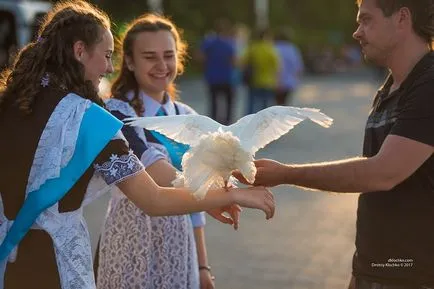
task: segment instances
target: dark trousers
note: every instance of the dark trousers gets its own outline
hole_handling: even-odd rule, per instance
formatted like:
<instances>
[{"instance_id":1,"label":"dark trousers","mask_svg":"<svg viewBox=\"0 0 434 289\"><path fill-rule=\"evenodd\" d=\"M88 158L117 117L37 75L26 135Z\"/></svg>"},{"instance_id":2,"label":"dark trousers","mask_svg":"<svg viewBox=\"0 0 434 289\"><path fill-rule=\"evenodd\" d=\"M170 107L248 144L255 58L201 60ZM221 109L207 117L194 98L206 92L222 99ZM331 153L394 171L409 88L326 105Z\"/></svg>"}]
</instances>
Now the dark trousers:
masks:
<instances>
[{"instance_id":1,"label":"dark trousers","mask_svg":"<svg viewBox=\"0 0 434 289\"><path fill-rule=\"evenodd\" d=\"M275 93L274 89L268 88L262 88L250 87L249 90L248 94L248 98L247 109L246 114L251 114L256 113L261 110L267 108L272 101L274 101Z\"/></svg>"},{"instance_id":2,"label":"dark trousers","mask_svg":"<svg viewBox=\"0 0 434 289\"><path fill-rule=\"evenodd\" d=\"M211 99L210 106L210 114L211 118L225 125L230 125L231 121L233 107L234 93L234 87L230 84L212 84L208 86ZM222 96L225 103L225 107L219 106L218 97Z\"/></svg>"}]
</instances>

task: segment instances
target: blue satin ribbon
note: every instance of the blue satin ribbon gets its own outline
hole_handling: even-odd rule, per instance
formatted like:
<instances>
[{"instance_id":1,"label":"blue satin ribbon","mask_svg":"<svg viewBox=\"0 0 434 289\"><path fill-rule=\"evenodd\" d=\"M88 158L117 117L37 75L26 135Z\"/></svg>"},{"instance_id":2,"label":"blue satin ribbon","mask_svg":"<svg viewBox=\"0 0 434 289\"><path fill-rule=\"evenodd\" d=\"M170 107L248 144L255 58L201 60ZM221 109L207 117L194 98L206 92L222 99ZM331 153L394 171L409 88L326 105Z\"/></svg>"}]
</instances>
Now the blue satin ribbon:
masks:
<instances>
[{"instance_id":1,"label":"blue satin ribbon","mask_svg":"<svg viewBox=\"0 0 434 289\"><path fill-rule=\"evenodd\" d=\"M175 141L155 131L150 131L150 132L167 150L173 166L179 170L182 171L182 158L185 153L190 147L191 146L183 144Z\"/></svg>"},{"instance_id":2,"label":"blue satin ribbon","mask_svg":"<svg viewBox=\"0 0 434 289\"><path fill-rule=\"evenodd\" d=\"M48 180L36 191L30 192L0 247L0 260L4 261L23 238L42 212L63 198L85 172L90 167L97 156L122 127L122 122L117 119L105 110L96 104L92 104L89 109L85 112L79 131L78 137L74 154L68 164L61 170L58 178Z\"/></svg>"},{"instance_id":3,"label":"blue satin ribbon","mask_svg":"<svg viewBox=\"0 0 434 289\"><path fill-rule=\"evenodd\" d=\"M182 144L175 141L155 131L151 130L150 132L167 150L173 166L179 170L182 171L182 158L185 153L190 147L189 145ZM163 107L159 107L161 108L157 111L156 116L168 116Z\"/></svg>"}]
</instances>

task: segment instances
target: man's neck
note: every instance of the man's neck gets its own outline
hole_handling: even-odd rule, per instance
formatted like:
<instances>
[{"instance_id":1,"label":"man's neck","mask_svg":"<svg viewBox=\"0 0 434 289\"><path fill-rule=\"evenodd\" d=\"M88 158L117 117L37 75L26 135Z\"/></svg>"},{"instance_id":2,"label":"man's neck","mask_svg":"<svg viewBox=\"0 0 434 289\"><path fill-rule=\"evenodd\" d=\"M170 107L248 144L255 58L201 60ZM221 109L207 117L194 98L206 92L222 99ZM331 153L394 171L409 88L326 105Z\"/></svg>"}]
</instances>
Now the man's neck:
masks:
<instances>
[{"instance_id":1,"label":"man's neck","mask_svg":"<svg viewBox=\"0 0 434 289\"><path fill-rule=\"evenodd\" d=\"M403 45L398 49L392 53L388 66L390 70L393 77L393 83L391 89L395 89L399 88L403 81L407 78L408 74L412 71L415 66L430 50L428 46L421 42L411 45Z\"/></svg>"}]
</instances>

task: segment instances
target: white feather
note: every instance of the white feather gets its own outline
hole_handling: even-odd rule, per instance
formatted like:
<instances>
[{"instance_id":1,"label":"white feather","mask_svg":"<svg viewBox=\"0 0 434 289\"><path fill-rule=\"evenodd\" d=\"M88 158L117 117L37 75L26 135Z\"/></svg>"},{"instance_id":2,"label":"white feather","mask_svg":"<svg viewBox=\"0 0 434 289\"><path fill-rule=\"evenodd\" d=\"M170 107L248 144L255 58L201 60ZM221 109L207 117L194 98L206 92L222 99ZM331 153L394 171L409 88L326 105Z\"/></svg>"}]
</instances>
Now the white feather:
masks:
<instances>
[{"instance_id":1,"label":"white feather","mask_svg":"<svg viewBox=\"0 0 434 289\"><path fill-rule=\"evenodd\" d=\"M260 111L256 114L248 115L242 118L237 122L228 128L236 137L237 135L242 142L242 147L254 155L259 149L263 148L272 141L276 140L291 130L296 125L307 118L324 127L328 127L332 124L333 120L316 109L308 108L302 108L283 106L273 106Z\"/></svg>"},{"instance_id":2,"label":"white feather","mask_svg":"<svg viewBox=\"0 0 434 289\"><path fill-rule=\"evenodd\" d=\"M206 116L196 115L183 115L160 117L127 118L128 125L135 126L157 131L178 142L190 145L190 149L184 155L182 161L183 173L178 173L173 186L186 186L193 190L195 196L200 199L204 197L210 188L221 188L232 180L231 173L237 168L249 182L255 182L256 168L253 162L255 153L272 141L277 139L288 132L296 125L307 118L324 127L329 127L333 120L316 109L279 106L272 106L255 114L247 115L231 126L224 126Z\"/></svg>"},{"instance_id":3,"label":"white feather","mask_svg":"<svg viewBox=\"0 0 434 289\"><path fill-rule=\"evenodd\" d=\"M202 135L215 131L222 125L206 116L190 114L188 115L180 115L160 117L161 116L153 117L138 117L125 119L126 125L137 126L150 130L154 130L178 142L192 146L196 145Z\"/></svg>"}]
</instances>

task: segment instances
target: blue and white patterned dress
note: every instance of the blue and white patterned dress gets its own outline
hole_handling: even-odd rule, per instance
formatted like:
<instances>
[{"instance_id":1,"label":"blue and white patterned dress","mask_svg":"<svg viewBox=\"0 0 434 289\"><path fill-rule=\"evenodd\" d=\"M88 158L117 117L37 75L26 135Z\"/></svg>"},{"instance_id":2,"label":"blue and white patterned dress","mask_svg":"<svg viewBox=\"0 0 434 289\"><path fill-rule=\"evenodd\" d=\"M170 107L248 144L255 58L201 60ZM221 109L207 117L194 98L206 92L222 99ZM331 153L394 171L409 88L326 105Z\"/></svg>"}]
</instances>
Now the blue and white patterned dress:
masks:
<instances>
[{"instance_id":1,"label":"blue and white patterned dress","mask_svg":"<svg viewBox=\"0 0 434 289\"><path fill-rule=\"evenodd\" d=\"M37 99L34 112L29 116L21 117L12 109L5 110L6 116L0 124L2 132L14 130L25 132L24 134L14 134L0 142L0 171L7 177L0 180L0 243L6 242L5 258L0 260L0 288L16 289L21 288L96 289L92 265L91 245L87 225L83 216L83 208L104 193L113 190L120 192L115 185L119 182L142 172L144 168L139 159L130 151L120 130L121 124L105 111L81 96L48 86L41 91ZM90 123L86 119L101 126L111 126L110 122L119 123L109 135L93 134L94 128L86 130ZM32 211L25 205L30 203L41 208L28 231L25 227L28 217L32 218ZM11 166L8 157L15 157L19 155L23 159ZM12 229L15 224L25 235L20 238ZM10 213L15 208L20 211L14 216ZM8 244L14 245L11 252L7 250ZM50 198L45 198L48 194L38 194L50 192ZM82 135L81 131L89 131ZM104 144L101 148L97 143ZM105 141L100 140L107 137Z\"/></svg>"},{"instance_id":2,"label":"blue and white patterned dress","mask_svg":"<svg viewBox=\"0 0 434 289\"><path fill-rule=\"evenodd\" d=\"M199 289L199 276L196 246L194 238L193 227L200 227L205 225L205 218L203 213L187 215L160 217L151 217L145 214L130 201L121 194L114 194L111 199L100 242L98 276L97 287L102 289L135 288L148 289L159 288L183 288ZM163 158L171 162L168 150L154 139L147 139L143 129L124 126L123 132L130 146L146 167ZM188 105L168 100L162 105L145 94L140 93L145 107L144 116L155 116L161 108L169 115L195 113ZM132 107L126 102L116 99L112 99L107 102L107 107L114 115L120 119L137 116Z\"/></svg>"}]
</instances>

